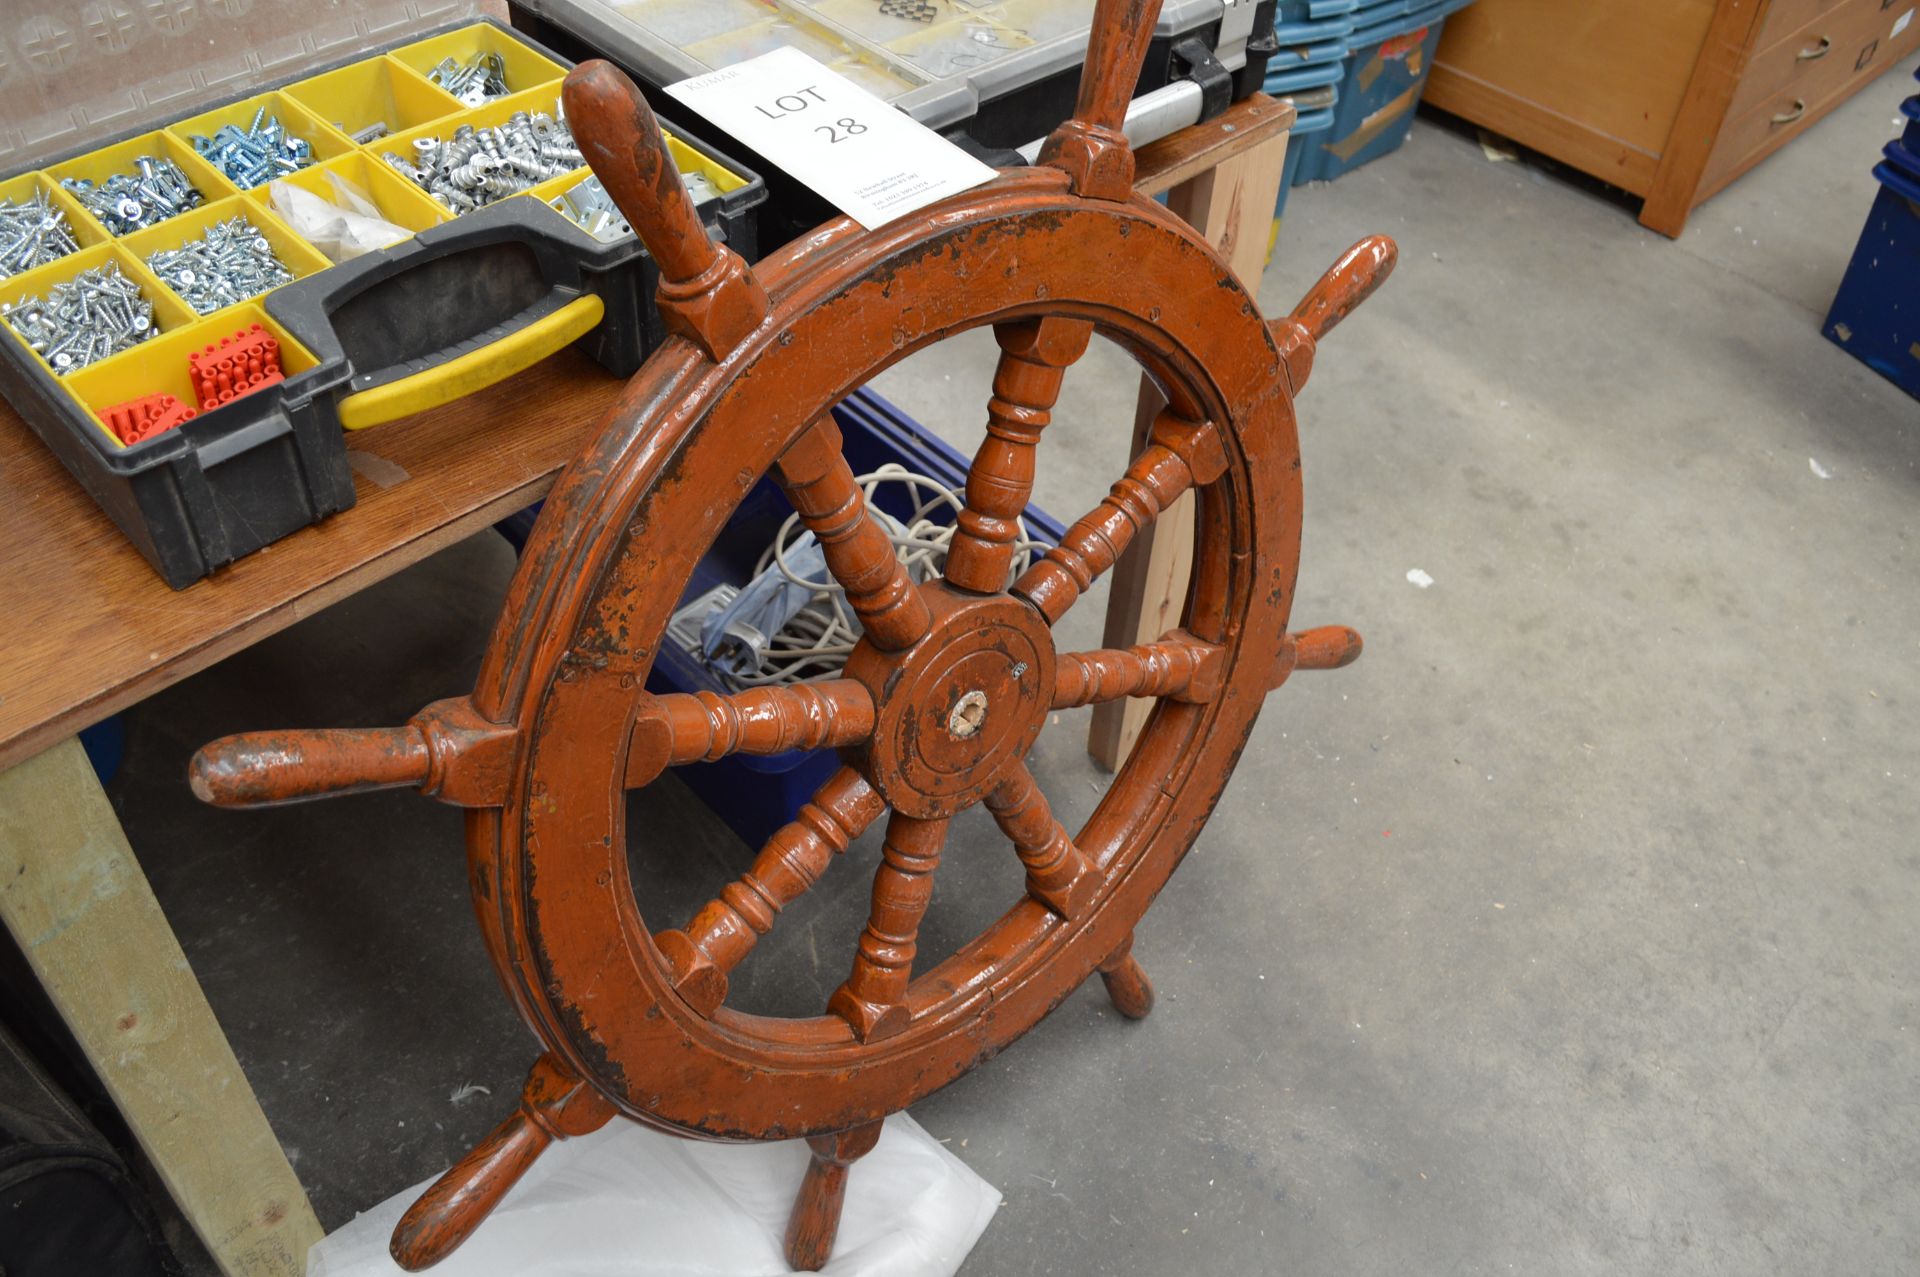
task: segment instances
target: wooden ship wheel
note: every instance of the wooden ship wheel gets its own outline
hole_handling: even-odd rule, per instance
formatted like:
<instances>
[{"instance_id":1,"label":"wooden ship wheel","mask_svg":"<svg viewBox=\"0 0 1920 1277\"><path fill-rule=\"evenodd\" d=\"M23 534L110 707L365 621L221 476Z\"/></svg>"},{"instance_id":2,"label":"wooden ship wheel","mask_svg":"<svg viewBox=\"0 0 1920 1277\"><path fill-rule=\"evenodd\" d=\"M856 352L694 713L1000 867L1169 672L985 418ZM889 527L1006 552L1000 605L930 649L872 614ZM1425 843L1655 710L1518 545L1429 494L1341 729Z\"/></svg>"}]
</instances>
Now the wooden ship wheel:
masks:
<instances>
[{"instance_id":1,"label":"wooden ship wheel","mask_svg":"<svg viewBox=\"0 0 1920 1277\"><path fill-rule=\"evenodd\" d=\"M1133 159L1119 127L1159 8L1158 0L1101 0L1075 117L1054 132L1039 163L870 231L838 219L749 268L707 237L640 93L608 63L585 63L566 79L564 105L582 150L662 269L658 305L673 335L647 362L554 490L533 533L470 697L435 703L398 729L259 732L213 742L193 759L190 782L203 800L240 808L399 785L466 808L471 891L489 952L510 998L543 1046L515 1113L412 1206L393 1236L393 1256L409 1270L430 1266L467 1238L549 1143L624 1117L679 1136L736 1142L806 1137L813 1151L786 1237L793 1266L818 1269L830 1254L850 1165L875 1145L883 1121L1018 1039L1096 970L1124 1016L1146 1016L1153 989L1129 953L1134 927L1193 842L1221 794L1265 697L1298 669L1332 669L1358 656L1360 637L1341 626L1289 633L1302 517L1294 402L1320 339L1388 274L1396 251L1384 237L1356 244L1289 317L1267 323L1243 283L1193 229L1132 189ZM644 681L692 571L747 492L769 471L813 534L865 631L840 678L726 694L650 695ZM862 498L828 409L883 369L935 341L991 324L1002 353L943 578L914 584ZM624 795L680 763L818 747L838 748L845 764L692 919L655 919L630 880ZM1014 580L1016 530L1061 378L1097 332L1127 350L1157 382L1167 405L1112 492ZM776 1019L728 1007L729 974L855 838L884 818L884 850L847 978L818 1017ZM1181 626L1157 642L1125 650L1056 652L1051 628L1151 522L1190 489L1197 493L1193 576ZM1025 891L997 921L932 969L915 969L916 940L951 819L983 803L1025 868ZM1069 836L1024 760L1052 710L1131 696L1158 699L1143 736L1084 828Z\"/></svg>"}]
</instances>

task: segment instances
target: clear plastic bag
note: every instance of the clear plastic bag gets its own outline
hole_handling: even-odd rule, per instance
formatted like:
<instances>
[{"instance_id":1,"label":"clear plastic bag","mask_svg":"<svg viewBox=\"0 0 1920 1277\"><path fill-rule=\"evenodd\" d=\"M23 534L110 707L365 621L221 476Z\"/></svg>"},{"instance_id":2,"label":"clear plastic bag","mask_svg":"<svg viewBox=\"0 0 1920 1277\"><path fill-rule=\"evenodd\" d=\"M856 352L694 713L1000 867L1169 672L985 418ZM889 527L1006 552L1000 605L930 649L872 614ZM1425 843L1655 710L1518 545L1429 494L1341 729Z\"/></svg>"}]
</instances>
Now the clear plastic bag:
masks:
<instances>
[{"instance_id":1,"label":"clear plastic bag","mask_svg":"<svg viewBox=\"0 0 1920 1277\"><path fill-rule=\"evenodd\" d=\"M434 1277L682 1277L693 1272L718 1277L790 1277L782 1246L789 1212L809 1157L805 1142L727 1146L677 1139L619 1119L602 1131L552 1145L466 1243L433 1269ZM887 1118L879 1144L851 1167L843 1218L826 1277L952 1277L996 1211L1001 1194L902 1113ZM363 1214L311 1248L306 1277L404 1277L387 1252L388 1236L406 1208L427 1186L424 1182Z\"/></svg>"},{"instance_id":2,"label":"clear plastic bag","mask_svg":"<svg viewBox=\"0 0 1920 1277\"><path fill-rule=\"evenodd\" d=\"M273 209L302 237L337 264L392 245L412 236L413 231L385 220L366 194L330 171L323 174L334 194L333 202L281 179L270 183L269 196Z\"/></svg>"}]
</instances>

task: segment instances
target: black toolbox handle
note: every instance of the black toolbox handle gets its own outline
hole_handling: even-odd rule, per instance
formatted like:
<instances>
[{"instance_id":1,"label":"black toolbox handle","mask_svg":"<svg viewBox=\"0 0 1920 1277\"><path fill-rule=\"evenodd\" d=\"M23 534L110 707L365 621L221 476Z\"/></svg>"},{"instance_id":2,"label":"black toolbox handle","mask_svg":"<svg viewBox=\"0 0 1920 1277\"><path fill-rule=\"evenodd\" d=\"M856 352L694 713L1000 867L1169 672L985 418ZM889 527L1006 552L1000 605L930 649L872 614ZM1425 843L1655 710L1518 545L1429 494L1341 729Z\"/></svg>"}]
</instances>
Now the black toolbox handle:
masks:
<instances>
[{"instance_id":1,"label":"black toolbox handle","mask_svg":"<svg viewBox=\"0 0 1920 1277\"><path fill-rule=\"evenodd\" d=\"M340 425L350 430L366 428L446 404L504 380L569 345L599 325L606 313L606 301L587 287L587 274L603 272L643 253L638 242L605 246L553 209L532 197L513 196L419 235L383 253L366 255L324 272L325 289L279 292L269 305L292 332L310 337L309 345L343 349L337 324L341 312L384 289L404 288L407 274L496 246L513 245L517 254L531 253L532 269L546 288L529 294L511 315L474 329L459 306L442 306L414 317L419 323L444 325L424 340L434 348L375 368L353 360L352 379L334 404Z\"/></svg>"}]
</instances>

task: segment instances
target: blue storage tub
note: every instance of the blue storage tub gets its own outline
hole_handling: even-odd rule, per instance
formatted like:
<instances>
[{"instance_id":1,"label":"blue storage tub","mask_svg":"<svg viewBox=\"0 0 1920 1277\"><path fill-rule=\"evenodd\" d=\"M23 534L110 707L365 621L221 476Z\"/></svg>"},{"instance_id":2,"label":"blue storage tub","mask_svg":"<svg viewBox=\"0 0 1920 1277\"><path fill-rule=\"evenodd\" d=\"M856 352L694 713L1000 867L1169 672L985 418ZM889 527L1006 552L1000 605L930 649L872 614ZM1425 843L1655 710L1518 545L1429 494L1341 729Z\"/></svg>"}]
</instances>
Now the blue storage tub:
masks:
<instances>
[{"instance_id":1,"label":"blue storage tub","mask_svg":"<svg viewBox=\"0 0 1920 1277\"><path fill-rule=\"evenodd\" d=\"M823 749L762 756L734 755L718 761L677 767L673 772L750 846L758 849L841 765L836 751ZM832 410L844 437L844 454L857 475L894 461L960 490L971 460L870 389L861 389ZM775 484L764 477L742 504L710 552L699 564L682 600L683 607L720 584L745 585L759 556L793 509ZM648 681L648 689L657 693L727 692L702 664L670 641L663 643ZM1024 517L1031 538L1052 545L1064 536L1064 527L1036 506L1028 505ZM876 502L886 509L891 492L882 487ZM890 509L896 517L907 517L911 510Z\"/></svg>"},{"instance_id":2,"label":"blue storage tub","mask_svg":"<svg viewBox=\"0 0 1920 1277\"><path fill-rule=\"evenodd\" d=\"M1896 141L1886 147L1887 159L1875 167L1874 176L1882 183L1854 254L1822 329L1830 340L1916 398L1920 398L1920 153Z\"/></svg>"},{"instance_id":3,"label":"blue storage tub","mask_svg":"<svg viewBox=\"0 0 1920 1277\"><path fill-rule=\"evenodd\" d=\"M1296 123L1290 135L1274 212L1276 224L1282 219L1294 181L1294 175L1317 136L1332 127L1340 91L1338 83L1331 83L1312 90L1291 95L1297 110Z\"/></svg>"},{"instance_id":4,"label":"blue storage tub","mask_svg":"<svg viewBox=\"0 0 1920 1277\"><path fill-rule=\"evenodd\" d=\"M1465 6L1463 0L1450 0L1411 6L1400 0L1390 0L1384 5L1355 12L1357 25L1344 61L1339 105L1333 127L1312 140L1292 178L1294 184L1333 179L1399 148L1408 135L1442 33L1445 17Z\"/></svg>"}]
</instances>

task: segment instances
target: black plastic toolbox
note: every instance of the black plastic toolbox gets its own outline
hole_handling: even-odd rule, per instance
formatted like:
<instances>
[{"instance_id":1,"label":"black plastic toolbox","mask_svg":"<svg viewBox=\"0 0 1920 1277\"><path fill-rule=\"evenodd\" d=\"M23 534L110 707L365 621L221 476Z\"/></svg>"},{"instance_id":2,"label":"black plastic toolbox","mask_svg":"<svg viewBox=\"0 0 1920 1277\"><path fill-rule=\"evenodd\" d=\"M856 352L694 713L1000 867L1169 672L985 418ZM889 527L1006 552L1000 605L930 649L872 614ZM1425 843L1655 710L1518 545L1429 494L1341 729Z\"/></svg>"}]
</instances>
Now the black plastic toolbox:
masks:
<instances>
[{"instance_id":1,"label":"black plastic toolbox","mask_svg":"<svg viewBox=\"0 0 1920 1277\"><path fill-rule=\"evenodd\" d=\"M61 377L7 324L0 324L0 391L174 589L355 502L342 430L377 424L491 384L566 344L576 344L614 375L630 375L665 335L652 303L658 272L634 235L603 243L546 203L590 175L584 167L460 216L445 210L379 160L382 151L415 136L527 108L552 111L568 63L496 22L467 23L305 75L297 81L0 181L0 199L42 192L68 216L82 251L0 282L0 304L18 301L91 267L111 260L153 303L158 336ZM417 232L392 247L334 265L308 247L266 202L265 189L238 191L211 167L182 164L209 199L203 206L123 238L112 236L58 185L62 175L101 176L150 151L192 155L175 130L209 131L225 118L241 120L263 105L312 138L323 162L303 172L340 171L373 196L389 219ZM174 226L191 227L235 214L253 223L301 276L262 296L197 317L141 257ZM257 326L278 341L285 378L135 444L123 445L102 421L107 406L159 390L193 404L186 354ZM678 161L707 175L716 195L698 206L711 231L748 257L757 256L755 207L766 198L759 177L677 128L669 140ZM501 48L521 80L510 97L472 109L445 95L449 110L437 117L423 71L440 57ZM394 136L356 144L346 133L356 110L401 111ZM362 73L385 75L389 96L371 106L356 80Z\"/></svg>"},{"instance_id":2,"label":"black plastic toolbox","mask_svg":"<svg viewBox=\"0 0 1920 1277\"><path fill-rule=\"evenodd\" d=\"M662 91L665 85L789 44L817 58L981 158L1002 168L1023 162L1016 149L1044 136L1073 113L1094 0L931 0L920 19L888 16L882 5L853 0L508 0L509 20L533 39L577 60L604 56L637 79L660 118L680 126L705 127L704 119ZM1274 35L1277 0L1166 0L1143 66L1136 97L1185 79L1199 81L1204 91L1203 120L1261 89L1269 60L1279 48ZM780 169L778 161L728 138L728 145L765 177L771 197L761 207L760 244L769 251L835 215L837 210ZM947 31L955 36L956 49L938 42Z\"/></svg>"}]
</instances>

